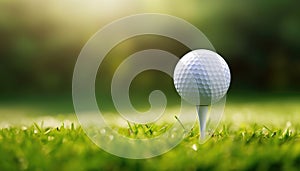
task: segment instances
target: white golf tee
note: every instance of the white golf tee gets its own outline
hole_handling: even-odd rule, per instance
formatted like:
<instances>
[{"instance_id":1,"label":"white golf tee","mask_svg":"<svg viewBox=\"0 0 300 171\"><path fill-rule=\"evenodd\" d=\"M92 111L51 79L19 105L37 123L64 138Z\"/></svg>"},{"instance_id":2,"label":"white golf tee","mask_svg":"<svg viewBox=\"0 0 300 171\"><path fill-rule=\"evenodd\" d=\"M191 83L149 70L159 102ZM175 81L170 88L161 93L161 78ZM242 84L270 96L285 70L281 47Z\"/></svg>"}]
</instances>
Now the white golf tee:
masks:
<instances>
[{"instance_id":1,"label":"white golf tee","mask_svg":"<svg viewBox=\"0 0 300 171\"><path fill-rule=\"evenodd\" d=\"M198 120L199 118L200 128L200 135L199 139L200 141L205 139L206 130L206 126L208 111L209 106L205 105L197 105L196 108L197 106Z\"/></svg>"}]
</instances>

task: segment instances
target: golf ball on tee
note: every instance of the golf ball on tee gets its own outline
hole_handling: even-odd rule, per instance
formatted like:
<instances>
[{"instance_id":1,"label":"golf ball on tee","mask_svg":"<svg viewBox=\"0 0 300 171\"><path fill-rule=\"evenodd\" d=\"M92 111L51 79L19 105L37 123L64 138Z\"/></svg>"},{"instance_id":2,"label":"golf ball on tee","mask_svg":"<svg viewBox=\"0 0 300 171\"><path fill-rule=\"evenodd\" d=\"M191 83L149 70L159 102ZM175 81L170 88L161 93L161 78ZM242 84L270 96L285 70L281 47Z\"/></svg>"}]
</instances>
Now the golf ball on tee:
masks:
<instances>
[{"instance_id":1,"label":"golf ball on tee","mask_svg":"<svg viewBox=\"0 0 300 171\"><path fill-rule=\"evenodd\" d=\"M231 78L230 73L229 67L225 61L220 55L215 52L209 50L203 49L197 49L199 50L194 50L186 54L180 59L175 68L173 77L174 79L174 84L177 91L182 98L188 102L195 105L210 105L220 100L226 93L229 87Z\"/></svg>"}]
</instances>

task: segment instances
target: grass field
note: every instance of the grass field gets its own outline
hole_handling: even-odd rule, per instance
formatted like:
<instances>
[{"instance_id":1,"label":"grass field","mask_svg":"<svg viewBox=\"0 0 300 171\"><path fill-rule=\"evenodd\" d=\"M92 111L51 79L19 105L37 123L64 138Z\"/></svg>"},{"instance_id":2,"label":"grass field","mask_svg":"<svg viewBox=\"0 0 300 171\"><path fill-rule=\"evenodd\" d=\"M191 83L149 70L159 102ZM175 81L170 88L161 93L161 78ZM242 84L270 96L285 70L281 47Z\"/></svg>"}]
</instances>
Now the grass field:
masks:
<instances>
[{"instance_id":1,"label":"grass field","mask_svg":"<svg viewBox=\"0 0 300 171\"><path fill-rule=\"evenodd\" d=\"M27 170L300 170L300 100L299 96L270 96L263 98L253 100L253 98L229 97L224 117L222 122L213 136L208 142L203 145L197 143L199 134L197 128L193 129L185 139L176 147L164 155L153 158L136 160L120 158L109 154L99 148L91 142L77 123L74 114L63 116L39 117L33 116L33 119L27 119L28 123L16 124L3 124L0 130L0 171ZM2 123L10 116L3 111L10 111L2 106ZM121 128L121 130L132 129L128 127ZM44 125L40 122L44 119ZM54 124L48 124L53 122L54 119ZM19 111L14 109L16 113Z\"/></svg>"}]
</instances>

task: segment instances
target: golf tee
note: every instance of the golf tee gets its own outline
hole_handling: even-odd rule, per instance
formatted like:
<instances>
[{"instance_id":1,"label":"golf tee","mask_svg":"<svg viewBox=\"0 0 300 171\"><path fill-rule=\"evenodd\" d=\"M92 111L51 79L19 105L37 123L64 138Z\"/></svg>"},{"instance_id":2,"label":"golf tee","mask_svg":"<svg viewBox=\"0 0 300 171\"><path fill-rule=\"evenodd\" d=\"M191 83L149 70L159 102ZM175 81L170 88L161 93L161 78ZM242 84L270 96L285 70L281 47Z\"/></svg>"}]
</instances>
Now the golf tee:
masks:
<instances>
[{"instance_id":1,"label":"golf tee","mask_svg":"<svg viewBox=\"0 0 300 171\"><path fill-rule=\"evenodd\" d=\"M199 140L203 140L205 139L206 129L206 125L208 110L208 106L197 105L197 109L198 117L200 125L200 136Z\"/></svg>"}]
</instances>

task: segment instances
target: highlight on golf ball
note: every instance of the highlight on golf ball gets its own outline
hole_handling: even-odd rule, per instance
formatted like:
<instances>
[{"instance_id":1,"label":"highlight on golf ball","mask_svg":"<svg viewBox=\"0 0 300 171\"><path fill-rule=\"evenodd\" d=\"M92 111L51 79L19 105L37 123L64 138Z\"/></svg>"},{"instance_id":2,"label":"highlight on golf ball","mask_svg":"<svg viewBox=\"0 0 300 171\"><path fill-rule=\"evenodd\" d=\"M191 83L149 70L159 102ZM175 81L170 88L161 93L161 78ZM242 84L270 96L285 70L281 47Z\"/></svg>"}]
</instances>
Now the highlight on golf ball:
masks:
<instances>
[{"instance_id":1,"label":"highlight on golf ball","mask_svg":"<svg viewBox=\"0 0 300 171\"><path fill-rule=\"evenodd\" d=\"M203 49L198 49L190 52L186 54L180 59L175 68L173 77L175 87L180 96L186 101L192 104L197 105L210 105L217 102L226 94L230 84L230 71L228 66L224 59L220 55L215 52L209 50Z\"/></svg>"}]
</instances>

